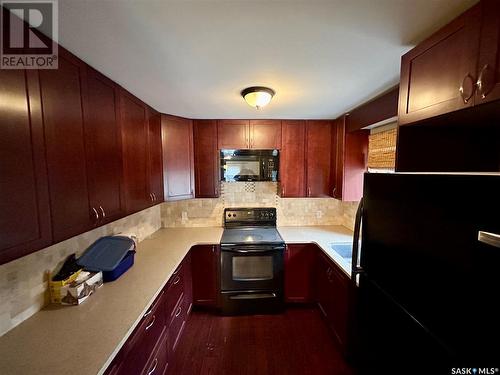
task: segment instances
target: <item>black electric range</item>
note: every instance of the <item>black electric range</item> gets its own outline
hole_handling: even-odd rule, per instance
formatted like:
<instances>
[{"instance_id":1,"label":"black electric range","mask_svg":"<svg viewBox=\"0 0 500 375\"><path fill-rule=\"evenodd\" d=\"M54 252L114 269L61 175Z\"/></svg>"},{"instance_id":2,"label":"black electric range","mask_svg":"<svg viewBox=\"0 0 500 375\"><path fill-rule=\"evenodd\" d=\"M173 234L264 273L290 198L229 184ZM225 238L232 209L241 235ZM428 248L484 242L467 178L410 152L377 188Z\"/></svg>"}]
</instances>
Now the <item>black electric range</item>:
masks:
<instances>
[{"instance_id":1,"label":"black electric range","mask_svg":"<svg viewBox=\"0 0 500 375\"><path fill-rule=\"evenodd\" d=\"M223 314L265 313L283 311L283 259L285 244L276 227L276 208L226 208L224 212L224 224L225 228L221 240L221 276L220 280L221 298L221 310Z\"/></svg>"}]
</instances>

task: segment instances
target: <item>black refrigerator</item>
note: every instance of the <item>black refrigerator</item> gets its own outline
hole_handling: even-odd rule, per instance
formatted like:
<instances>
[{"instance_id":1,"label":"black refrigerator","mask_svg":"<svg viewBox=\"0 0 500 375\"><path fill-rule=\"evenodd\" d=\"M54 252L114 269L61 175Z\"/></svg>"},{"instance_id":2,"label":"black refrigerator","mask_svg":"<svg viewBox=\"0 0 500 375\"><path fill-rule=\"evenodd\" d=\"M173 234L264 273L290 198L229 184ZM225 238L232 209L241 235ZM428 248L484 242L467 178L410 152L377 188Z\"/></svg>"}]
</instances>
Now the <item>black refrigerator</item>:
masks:
<instances>
[{"instance_id":1,"label":"black refrigerator","mask_svg":"<svg viewBox=\"0 0 500 375\"><path fill-rule=\"evenodd\" d=\"M496 374L500 365L500 181L500 174L466 174L366 173L364 179L364 196L357 213L353 254L353 278L356 295L355 326L353 338L356 362L361 374L452 374L457 373Z\"/></svg>"}]
</instances>

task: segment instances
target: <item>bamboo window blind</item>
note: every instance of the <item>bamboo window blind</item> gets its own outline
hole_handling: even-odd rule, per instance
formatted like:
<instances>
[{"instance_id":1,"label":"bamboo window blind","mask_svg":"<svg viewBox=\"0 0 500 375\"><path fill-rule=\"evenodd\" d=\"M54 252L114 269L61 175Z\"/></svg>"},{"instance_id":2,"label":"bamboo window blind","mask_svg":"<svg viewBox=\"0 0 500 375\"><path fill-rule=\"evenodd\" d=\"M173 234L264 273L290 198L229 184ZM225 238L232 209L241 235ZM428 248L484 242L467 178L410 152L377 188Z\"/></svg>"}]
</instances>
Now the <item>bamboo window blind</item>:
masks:
<instances>
[{"instance_id":1,"label":"bamboo window blind","mask_svg":"<svg viewBox=\"0 0 500 375\"><path fill-rule=\"evenodd\" d=\"M377 169L394 169L395 167L396 148L397 128L377 132L369 135L368 168Z\"/></svg>"}]
</instances>

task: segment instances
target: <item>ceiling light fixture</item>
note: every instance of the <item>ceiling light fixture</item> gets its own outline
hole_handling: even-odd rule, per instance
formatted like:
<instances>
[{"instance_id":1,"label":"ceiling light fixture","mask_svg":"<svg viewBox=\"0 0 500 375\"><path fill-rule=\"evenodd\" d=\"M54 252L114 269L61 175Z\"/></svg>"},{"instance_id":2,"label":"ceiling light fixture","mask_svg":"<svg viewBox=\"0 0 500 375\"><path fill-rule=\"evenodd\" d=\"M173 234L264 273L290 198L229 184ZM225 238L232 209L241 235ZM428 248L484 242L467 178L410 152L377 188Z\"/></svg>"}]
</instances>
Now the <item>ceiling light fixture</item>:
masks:
<instances>
[{"instance_id":1,"label":"ceiling light fixture","mask_svg":"<svg viewBox=\"0 0 500 375\"><path fill-rule=\"evenodd\" d=\"M267 105L271 100L275 93L274 90L267 87L257 86L252 86L254 87L249 87L242 90L241 94L245 101L251 106L259 109Z\"/></svg>"}]
</instances>

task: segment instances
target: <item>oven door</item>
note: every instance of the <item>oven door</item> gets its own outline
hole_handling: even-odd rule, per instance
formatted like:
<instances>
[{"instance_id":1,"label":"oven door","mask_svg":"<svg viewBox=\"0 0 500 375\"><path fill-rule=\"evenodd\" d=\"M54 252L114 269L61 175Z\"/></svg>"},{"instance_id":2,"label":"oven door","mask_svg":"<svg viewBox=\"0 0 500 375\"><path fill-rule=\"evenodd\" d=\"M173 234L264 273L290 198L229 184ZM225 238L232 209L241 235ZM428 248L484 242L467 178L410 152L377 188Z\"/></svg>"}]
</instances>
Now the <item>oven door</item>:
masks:
<instances>
[{"instance_id":1,"label":"oven door","mask_svg":"<svg viewBox=\"0 0 500 375\"><path fill-rule=\"evenodd\" d=\"M283 258L284 246L259 245L259 246L246 245L236 246L227 247L221 246L221 291L266 290L281 290L283 281Z\"/></svg>"}]
</instances>

